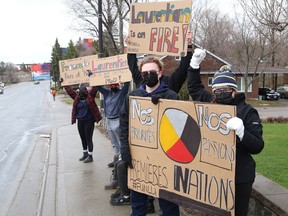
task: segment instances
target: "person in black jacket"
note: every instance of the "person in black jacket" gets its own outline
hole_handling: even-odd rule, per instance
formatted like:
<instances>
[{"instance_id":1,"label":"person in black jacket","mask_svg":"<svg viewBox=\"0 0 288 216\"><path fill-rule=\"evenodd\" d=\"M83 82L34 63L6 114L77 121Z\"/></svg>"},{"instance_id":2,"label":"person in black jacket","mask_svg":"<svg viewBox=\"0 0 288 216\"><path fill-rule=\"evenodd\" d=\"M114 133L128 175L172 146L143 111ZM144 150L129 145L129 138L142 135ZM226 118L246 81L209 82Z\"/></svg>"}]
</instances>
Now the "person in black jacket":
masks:
<instances>
[{"instance_id":1,"label":"person in black jacket","mask_svg":"<svg viewBox=\"0 0 288 216\"><path fill-rule=\"evenodd\" d=\"M186 37L188 44L188 48L187 55L181 58L180 64L178 68L172 73L171 77L165 75L161 76L161 81L165 83L169 88L177 93L180 91L187 77L187 71L190 65L189 66L192 55L191 48L192 33L189 30ZM128 53L127 57L129 68L132 74L132 78L137 88L143 83L143 78L140 73L138 66L138 62L136 54L132 54ZM129 45L129 37L125 37L125 43Z\"/></svg>"},{"instance_id":2,"label":"person in black jacket","mask_svg":"<svg viewBox=\"0 0 288 216\"><path fill-rule=\"evenodd\" d=\"M169 99L176 100L180 97L173 91L169 89L167 85L160 79L162 75L162 71L163 65L159 59L151 57L148 57L142 61L139 67L141 75L144 83L137 89L130 92L126 98L120 112L120 134L121 146L120 150L122 159L126 166L127 167L133 168L131 161L132 160L130 152L128 137L129 127L129 96L151 97L153 103L157 103L159 98ZM131 216L139 216L146 215L146 206L148 195L144 194L131 190L130 191L131 195L130 200L132 211ZM162 211L163 216L179 216L179 206L169 201L159 198L159 205Z\"/></svg>"},{"instance_id":3,"label":"person in black jacket","mask_svg":"<svg viewBox=\"0 0 288 216\"><path fill-rule=\"evenodd\" d=\"M200 71L200 64L205 57L206 53L204 50L196 48L195 50L190 63L190 67L188 70L188 80L187 87L190 95L194 101L212 102L220 104L233 105L237 107L237 117L229 119L226 126L231 130L235 130L236 136L236 162L235 185L235 216L246 216L248 211L249 201L252 189L252 186L255 179L255 162L251 155L260 153L264 147L262 125L257 110L245 102L245 97L244 93L237 93L237 84L235 76L230 67L226 65L221 67L219 71L215 73L212 85L212 91L214 95L205 90L201 80Z\"/></svg>"}]
</instances>

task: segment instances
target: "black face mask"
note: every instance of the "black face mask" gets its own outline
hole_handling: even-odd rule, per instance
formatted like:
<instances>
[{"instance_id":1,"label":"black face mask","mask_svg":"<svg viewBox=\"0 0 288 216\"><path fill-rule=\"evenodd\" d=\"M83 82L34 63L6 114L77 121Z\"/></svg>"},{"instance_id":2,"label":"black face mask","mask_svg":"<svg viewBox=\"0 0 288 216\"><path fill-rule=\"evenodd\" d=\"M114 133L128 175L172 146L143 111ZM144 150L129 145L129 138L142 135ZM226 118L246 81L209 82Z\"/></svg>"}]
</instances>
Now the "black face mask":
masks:
<instances>
[{"instance_id":1,"label":"black face mask","mask_svg":"<svg viewBox=\"0 0 288 216\"><path fill-rule=\"evenodd\" d=\"M147 75L143 77L143 80L146 85L151 88L152 87L153 87L159 82L158 78L158 74L147 74Z\"/></svg>"},{"instance_id":2,"label":"black face mask","mask_svg":"<svg viewBox=\"0 0 288 216\"><path fill-rule=\"evenodd\" d=\"M120 89L117 87L112 87L111 90L114 94L115 93Z\"/></svg>"},{"instance_id":3,"label":"black face mask","mask_svg":"<svg viewBox=\"0 0 288 216\"><path fill-rule=\"evenodd\" d=\"M226 92L221 92L221 93L216 95L216 99L217 103L222 104L230 105L233 104L234 98L232 96L232 92L226 93L228 92L224 93Z\"/></svg>"}]
</instances>

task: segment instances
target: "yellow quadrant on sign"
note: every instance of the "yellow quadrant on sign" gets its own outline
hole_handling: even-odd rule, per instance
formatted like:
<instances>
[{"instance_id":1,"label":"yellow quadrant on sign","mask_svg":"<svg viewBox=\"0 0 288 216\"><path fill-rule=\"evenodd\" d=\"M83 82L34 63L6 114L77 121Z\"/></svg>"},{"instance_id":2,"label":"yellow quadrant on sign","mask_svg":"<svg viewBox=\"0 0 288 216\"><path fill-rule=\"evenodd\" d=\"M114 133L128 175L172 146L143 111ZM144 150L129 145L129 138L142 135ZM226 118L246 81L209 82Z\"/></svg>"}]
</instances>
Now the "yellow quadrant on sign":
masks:
<instances>
[{"instance_id":1,"label":"yellow quadrant on sign","mask_svg":"<svg viewBox=\"0 0 288 216\"><path fill-rule=\"evenodd\" d=\"M162 117L161 121L160 130L160 138L162 147L165 152L169 150L179 139L179 137L173 127L173 126L170 121L166 114L165 113Z\"/></svg>"}]
</instances>

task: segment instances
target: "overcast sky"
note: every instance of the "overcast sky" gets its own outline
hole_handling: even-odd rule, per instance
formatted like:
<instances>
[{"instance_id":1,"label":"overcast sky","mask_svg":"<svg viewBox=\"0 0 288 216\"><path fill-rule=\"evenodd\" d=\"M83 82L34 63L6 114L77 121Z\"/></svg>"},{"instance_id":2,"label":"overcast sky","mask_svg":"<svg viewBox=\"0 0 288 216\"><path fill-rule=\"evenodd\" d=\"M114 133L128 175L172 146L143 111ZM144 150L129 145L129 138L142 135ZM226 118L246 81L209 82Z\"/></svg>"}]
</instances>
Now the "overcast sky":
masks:
<instances>
[{"instance_id":1,"label":"overcast sky","mask_svg":"<svg viewBox=\"0 0 288 216\"><path fill-rule=\"evenodd\" d=\"M52 47L55 43L57 37L61 47L67 47L71 38L74 43L81 37L82 39L89 37L76 31L69 30L73 21L73 18L67 14L67 10L62 0L9 0L1 4L0 21L0 62L2 61L6 63L9 62L16 64L27 63L25 64L50 62L51 59ZM226 11L232 4L233 0L211 0L210 2L217 2L217 5L222 6Z\"/></svg>"},{"instance_id":2,"label":"overcast sky","mask_svg":"<svg viewBox=\"0 0 288 216\"><path fill-rule=\"evenodd\" d=\"M15 64L26 63L39 63L50 62L51 59L52 47L55 43L57 37L61 47L66 47L71 39L75 42L79 37L83 38L85 36L78 32L70 30L69 29L73 20L72 17L68 16L63 0L9 0L1 4L0 21L0 26L1 30L0 37L0 61L11 62Z\"/></svg>"}]
</instances>

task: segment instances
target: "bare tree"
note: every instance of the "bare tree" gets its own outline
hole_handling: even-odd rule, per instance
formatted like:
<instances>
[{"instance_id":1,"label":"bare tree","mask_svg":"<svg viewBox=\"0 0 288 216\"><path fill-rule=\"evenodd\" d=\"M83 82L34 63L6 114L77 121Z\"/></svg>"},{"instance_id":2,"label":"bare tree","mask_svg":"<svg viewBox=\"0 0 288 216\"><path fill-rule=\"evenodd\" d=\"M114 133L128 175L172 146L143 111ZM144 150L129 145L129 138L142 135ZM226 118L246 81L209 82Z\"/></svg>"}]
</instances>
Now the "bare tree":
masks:
<instances>
[{"instance_id":1,"label":"bare tree","mask_svg":"<svg viewBox=\"0 0 288 216\"><path fill-rule=\"evenodd\" d=\"M259 80L259 76L263 74L264 71L269 63L265 60L271 57L272 53L267 44L267 38L259 33L259 28L255 28L255 26L244 16L240 17L236 16L235 21L235 27L233 31L232 30L233 43L232 47L233 53L231 53L233 57L233 66L239 70L244 76L244 88L246 96L248 91L249 86L254 82Z\"/></svg>"},{"instance_id":2,"label":"bare tree","mask_svg":"<svg viewBox=\"0 0 288 216\"><path fill-rule=\"evenodd\" d=\"M247 16L251 21L260 34L264 35L268 40L270 48L272 53L270 61L272 67L276 66L275 65L276 59L278 49L284 46L287 41L288 14L288 0L238 0L244 11ZM277 74L274 76L272 76L272 84L274 89L278 88L277 87Z\"/></svg>"},{"instance_id":3,"label":"bare tree","mask_svg":"<svg viewBox=\"0 0 288 216\"><path fill-rule=\"evenodd\" d=\"M226 60L231 60L229 51L232 38L231 34L233 30L233 20L225 14L221 13L211 2L203 1L193 1L192 14L192 18L191 22L193 37L193 41L208 50L216 54L222 58Z\"/></svg>"},{"instance_id":4,"label":"bare tree","mask_svg":"<svg viewBox=\"0 0 288 216\"><path fill-rule=\"evenodd\" d=\"M105 41L106 41L105 45L110 55L114 55L119 53L123 53L124 49L123 38L123 29L124 23L128 14L129 8L129 2L122 0L107 0L102 3L103 8L103 12L102 17L104 28L103 32L105 32ZM99 34L98 17L99 16L98 9L98 0L70 0L66 2L69 9L70 14L72 14L77 22L74 26L75 30L83 31L91 35L92 37L99 38ZM119 42L116 41L119 37Z\"/></svg>"}]
</instances>

